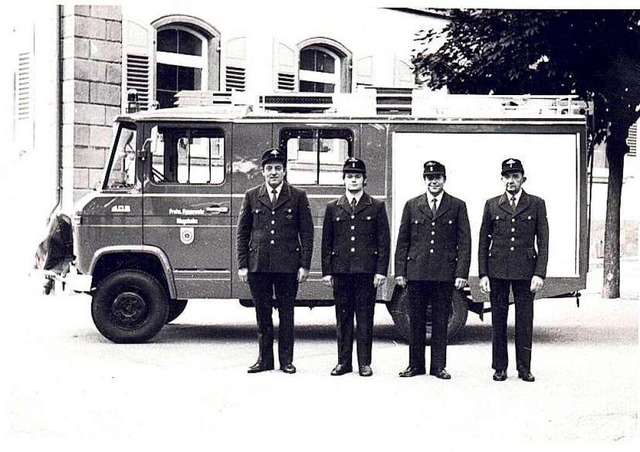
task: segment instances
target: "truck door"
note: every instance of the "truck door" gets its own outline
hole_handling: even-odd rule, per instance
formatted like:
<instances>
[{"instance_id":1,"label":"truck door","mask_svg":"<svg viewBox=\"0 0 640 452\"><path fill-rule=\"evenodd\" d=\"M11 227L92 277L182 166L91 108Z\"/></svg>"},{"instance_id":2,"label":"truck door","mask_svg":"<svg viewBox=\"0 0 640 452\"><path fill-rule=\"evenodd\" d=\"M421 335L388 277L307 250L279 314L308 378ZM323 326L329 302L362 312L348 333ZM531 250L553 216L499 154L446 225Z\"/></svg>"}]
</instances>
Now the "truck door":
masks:
<instances>
[{"instance_id":1,"label":"truck door","mask_svg":"<svg viewBox=\"0 0 640 452\"><path fill-rule=\"evenodd\" d=\"M315 226L314 247L309 279L298 288L298 300L332 300L334 294L322 284L321 256L322 226L326 204L344 194L344 185L342 177L342 170L344 162L349 156L360 156L360 125L352 123L315 123L311 125L306 123L274 124L274 142L287 153L287 179L289 183L303 189L307 192Z\"/></svg>"},{"instance_id":2,"label":"truck door","mask_svg":"<svg viewBox=\"0 0 640 452\"><path fill-rule=\"evenodd\" d=\"M143 244L160 249L167 257L173 274L178 299L229 297L231 288L231 189L229 157L231 130L229 124L201 124L187 125L157 125L151 129L152 140L151 173L144 186Z\"/></svg>"}]
</instances>

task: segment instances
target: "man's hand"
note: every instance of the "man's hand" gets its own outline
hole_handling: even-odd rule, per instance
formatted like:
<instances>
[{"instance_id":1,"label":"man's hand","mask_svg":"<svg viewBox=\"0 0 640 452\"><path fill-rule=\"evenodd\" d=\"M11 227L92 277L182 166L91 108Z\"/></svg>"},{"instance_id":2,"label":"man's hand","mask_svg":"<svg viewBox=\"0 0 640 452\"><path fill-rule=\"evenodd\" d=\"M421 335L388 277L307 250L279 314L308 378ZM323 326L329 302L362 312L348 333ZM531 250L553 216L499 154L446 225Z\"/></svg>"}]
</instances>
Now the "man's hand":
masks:
<instances>
[{"instance_id":1,"label":"man's hand","mask_svg":"<svg viewBox=\"0 0 640 452\"><path fill-rule=\"evenodd\" d=\"M531 292L535 293L539 291L543 286L544 285L544 281L541 277L534 275L532 278L530 288Z\"/></svg>"},{"instance_id":2,"label":"man's hand","mask_svg":"<svg viewBox=\"0 0 640 452\"><path fill-rule=\"evenodd\" d=\"M298 271L297 279L299 283L302 283L306 281L308 277L309 273L309 270L304 268L300 267Z\"/></svg>"},{"instance_id":3,"label":"man's hand","mask_svg":"<svg viewBox=\"0 0 640 452\"><path fill-rule=\"evenodd\" d=\"M483 276L480 280L479 284L482 293L487 293L491 292L489 276Z\"/></svg>"},{"instance_id":4,"label":"man's hand","mask_svg":"<svg viewBox=\"0 0 640 452\"><path fill-rule=\"evenodd\" d=\"M402 287L406 287L407 283L407 279L403 276L396 276L395 278L396 284Z\"/></svg>"},{"instance_id":5,"label":"man's hand","mask_svg":"<svg viewBox=\"0 0 640 452\"><path fill-rule=\"evenodd\" d=\"M248 281L248 268L240 268L238 271L238 275L239 279L242 283L247 283Z\"/></svg>"},{"instance_id":6,"label":"man's hand","mask_svg":"<svg viewBox=\"0 0 640 452\"><path fill-rule=\"evenodd\" d=\"M376 274L374 275L373 284L376 288L381 286L386 280L386 275Z\"/></svg>"},{"instance_id":7,"label":"man's hand","mask_svg":"<svg viewBox=\"0 0 640 452\"><path fill-rule=\"evenodd\" d=\"M468 282L467 279L463 278L456 278L454 284L455 288L459 290L467 286Z\"/></svg>"},{"instance_id":8,"label":"man's hand","mask_svg":"<svg viewBox=\"0 0 640 452\"><path fill-rule=\"evenodd\" d=\"M333 280L332 275L327 275L322 278L322 280L323 284L328 287L333 287Z\"/></svg>"}]
</instances>

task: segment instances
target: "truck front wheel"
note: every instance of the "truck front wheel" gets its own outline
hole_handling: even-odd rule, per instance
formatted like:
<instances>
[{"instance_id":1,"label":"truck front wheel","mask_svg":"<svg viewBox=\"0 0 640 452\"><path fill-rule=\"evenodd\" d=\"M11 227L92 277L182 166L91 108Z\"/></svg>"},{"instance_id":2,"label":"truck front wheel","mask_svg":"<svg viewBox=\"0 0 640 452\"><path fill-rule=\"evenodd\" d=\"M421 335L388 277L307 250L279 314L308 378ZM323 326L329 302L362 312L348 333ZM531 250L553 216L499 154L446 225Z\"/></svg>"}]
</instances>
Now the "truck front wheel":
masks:
<instances>
[{"instance_id":1,"label":"truck front wheel","mask_svg":"<svg viewBox=\"0 0 640 452\"><path fill-rule=\"evenodd\" d=\"M92 303L92 318L99 332L108 339L116 343L135 343L146 342L155 336L166 323L169 311L169 301L165 289L155 278L146 272L135 270L121 270L106 277L98 286L93 296Z\"/></svg>"},{"instance_id":2,"label":"truck front wheel","mask_svg":"<svg viewBox=\"0 0 640 452\"><path fill-rule=\"evenodd\" d=\"M410 336L409 315L409 302L408 291L398 286L396 286L392 299L387 305L388 310L398 331L403 338L408 341ZM448 324L447 336L449 340L455 337L466 323L468 315L468 311L467 298L462 290L453 290L452 301L452 309ZM428 309L427 316L427 328L426 337L428 343L431 337L431 320L430 309Z\"/></svg>"}]
</instances>

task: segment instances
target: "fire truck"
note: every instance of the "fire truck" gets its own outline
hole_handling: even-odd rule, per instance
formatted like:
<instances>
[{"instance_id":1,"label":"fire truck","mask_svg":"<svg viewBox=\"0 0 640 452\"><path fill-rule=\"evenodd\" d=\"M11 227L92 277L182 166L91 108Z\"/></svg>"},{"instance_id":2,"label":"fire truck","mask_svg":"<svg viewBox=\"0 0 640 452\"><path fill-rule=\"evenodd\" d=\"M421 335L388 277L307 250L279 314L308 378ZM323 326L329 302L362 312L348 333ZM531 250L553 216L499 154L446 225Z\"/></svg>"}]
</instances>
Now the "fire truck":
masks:
<instances>
[{"instance_id":1,"label":"fire truck","mask_svg":"<svg viewBox=\"0 0 640 452\"><path fill-rule=\"evenodd\" d=\"M510 157L522 159L528 179L523 189L546 199L550 229L549 275L538 297L549 298L577 294L585 288L588 260L587 104L572 96L495 96L451 95L420 90L367 89L353 94L275 94L241 97L244 93L182 92L177 96L176 107L123 114L115 119L113 143L100 186L77 202L73 210L52 220L51 235L39 254L38 266L70 290L91 295L93 321L101 334L115 343L146 342L182 313L190 299L235 299L245 306L252 306L249 288L237 279L235 228L245 190L264 182L259 159L264 150L277 147L287 152L287 182L307 190L315 225L315 241L309 279L299 287L297 305L311 307L333 305L331 289L322 284L320 245L325 204L344 193L341 170L344 160L353 155L367 162L367 193L385 202L391 224L393 252L404 202L425 191L421 168L426 160L438 160L447 167L446 191L466 202L472 230L472 264L468 288L454 292L448 333L453 338L466 323L469 311L481 316L490 309L487 296L479 292L477 272L477 243L484 202L505 190L500 180L500 161ZM407 292L394 284L393 258L386 284L378 290L377 299L386 306L401 336L409 336Z\"/></svg>"}]
</instances>

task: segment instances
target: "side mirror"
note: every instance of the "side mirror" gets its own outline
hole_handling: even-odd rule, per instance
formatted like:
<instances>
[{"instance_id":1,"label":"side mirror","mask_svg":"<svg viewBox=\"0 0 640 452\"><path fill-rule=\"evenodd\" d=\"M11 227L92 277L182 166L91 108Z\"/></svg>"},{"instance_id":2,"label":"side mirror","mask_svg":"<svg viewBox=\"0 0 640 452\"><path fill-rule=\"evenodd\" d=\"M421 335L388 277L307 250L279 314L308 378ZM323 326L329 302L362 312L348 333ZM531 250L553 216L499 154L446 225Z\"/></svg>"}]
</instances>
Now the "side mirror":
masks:
<instances>
[{"instance_id":1,"label":"side mirror","mask_svg":"<svg viewBox=\"0 0 640 452\"><path fill-rule=\"evenodd\" d=\"M142 149L138 151L138 157L141 161L145 161L146 159L150 157L151 153L152 140L148 137L143 144Z\"/></svg>"}]
</instances>

